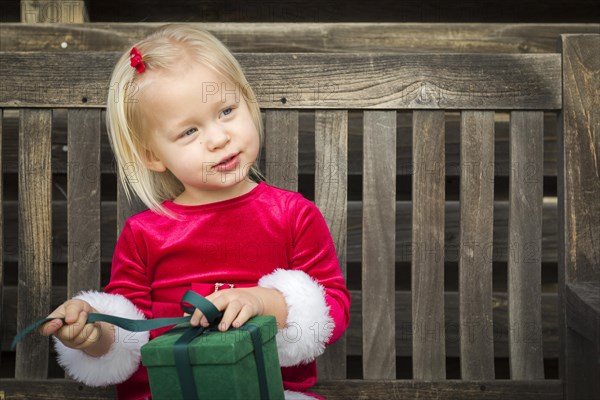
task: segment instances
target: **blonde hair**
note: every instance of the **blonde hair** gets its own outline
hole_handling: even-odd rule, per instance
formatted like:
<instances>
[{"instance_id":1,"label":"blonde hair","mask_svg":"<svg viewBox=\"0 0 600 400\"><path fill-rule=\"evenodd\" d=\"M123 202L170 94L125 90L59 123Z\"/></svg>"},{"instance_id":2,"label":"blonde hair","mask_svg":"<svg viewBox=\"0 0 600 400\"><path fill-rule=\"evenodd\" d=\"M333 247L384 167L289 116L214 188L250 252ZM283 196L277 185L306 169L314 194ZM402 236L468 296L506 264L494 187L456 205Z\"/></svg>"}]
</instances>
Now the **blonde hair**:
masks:
<instances>
[{"instance_id":1,"label":"blonde hair","mask_svg":"<svg viewBox=\"0 0 600 400\"><path fill-rule=\"evenodd\" d=\"M143 121L135 94L139 87L138 82L143 79L145 71L140 74L130 64L130 48L118 60L112 75L106 115L109 138L117 163L118 176L124 188L128 200L134 192L148 208L163 215L174 216L161 205L164 200L176 198L183 190L183 185L170 171L158 172L147 169L145 165L147 148L145 144L147 139L143 137ZM209 32L182 24L170 24L164 26L132 46L137 48L147 71L158 70L168 70L174 68L182 58L190 59L213 70L236 85L247 104L258 132L260 143L263 143L262 119L256 97L248 83L238 62L224 45ZM258 159L250 169L249 176L258 181L264 179L257 166Z\"/></svg>"}]
</instances>

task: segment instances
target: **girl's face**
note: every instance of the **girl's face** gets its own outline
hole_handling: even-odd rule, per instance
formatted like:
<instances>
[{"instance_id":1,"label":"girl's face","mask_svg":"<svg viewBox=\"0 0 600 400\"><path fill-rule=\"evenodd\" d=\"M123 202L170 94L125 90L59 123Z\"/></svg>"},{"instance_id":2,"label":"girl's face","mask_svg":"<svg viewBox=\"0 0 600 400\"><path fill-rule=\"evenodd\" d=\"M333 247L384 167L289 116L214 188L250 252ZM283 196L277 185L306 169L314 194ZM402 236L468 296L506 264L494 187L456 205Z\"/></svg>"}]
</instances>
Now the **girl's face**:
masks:
<instances>
[{"instance_id":1,"label":"girl's face","mask_svg":"<svg viewBox=\"0 0 600 400\"><path fill-rule=\"evenodd\" d=\"M245 193L256 185L248 179L248 174L259 153L259 135L247 104L242 95L239 87L207 67L192 62L189 68L172 71L148 71L142 83L139 99L145 126L150 129L144 133L148 139L147 168L159 172L170 171L183 183L185 190L175 201L181 204L199 204L228 199Z\"/></svg>"}]
</instances>

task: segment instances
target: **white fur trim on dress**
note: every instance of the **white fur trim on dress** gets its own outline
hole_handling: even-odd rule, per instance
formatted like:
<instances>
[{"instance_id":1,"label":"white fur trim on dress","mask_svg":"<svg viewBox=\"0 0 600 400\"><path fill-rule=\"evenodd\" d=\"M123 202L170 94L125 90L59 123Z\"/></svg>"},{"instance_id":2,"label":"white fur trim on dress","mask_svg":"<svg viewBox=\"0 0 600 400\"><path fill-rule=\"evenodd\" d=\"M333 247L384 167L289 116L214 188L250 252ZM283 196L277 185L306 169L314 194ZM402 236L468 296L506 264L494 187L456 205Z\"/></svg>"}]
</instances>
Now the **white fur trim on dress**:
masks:
<instances>
[{"instance_id":1,"label":"white fur trim on dress","mask_svg":"<svg viewBox=\"0 0 600 400\"><path fill-rule=\"evenodd\" d=\"M307 363L313 360L324 352L325 346L331 336L334 327L334 323L329 313L329 307L326 302L324 288L304 271L277 269L272 273L263 277L259 281L259 286L279 290L284 296L288 309L288 315L285 327L279 330L276 337L279 359L281 366L290 366Z\"/></svg>"},{"instance_id":2,"label":"white fur trim on dress","mask_svg":"<svg viewBox=\"0 0 600 400\"><path fill-rule=\"evenodd\" d=\"M53 338L58 357L58 362L72 378L89 386L103 386L115 384L125 381L138 369L141 357L140 347L149 341L149 332L132 333L116 326L115 340L107 354L100 357L93 357L80 350L69 348L57 339ZM73 298L84 300L101 313L132 319L145 319L144 315L133 303L122 295L91 291L81 293Z\"/></svg>"},{"instance_id":3,"label":"white fur trim on dress","mask_svg":"<svg viewBox=\"0 0 600 400\"><path fill-rule=\"evenodd\" d=\"M311 396L306 395L300 392L296 392L287 390L284 391L284 396L285 400L315 400L315 398Z\"/></svg>"}]
</instances>

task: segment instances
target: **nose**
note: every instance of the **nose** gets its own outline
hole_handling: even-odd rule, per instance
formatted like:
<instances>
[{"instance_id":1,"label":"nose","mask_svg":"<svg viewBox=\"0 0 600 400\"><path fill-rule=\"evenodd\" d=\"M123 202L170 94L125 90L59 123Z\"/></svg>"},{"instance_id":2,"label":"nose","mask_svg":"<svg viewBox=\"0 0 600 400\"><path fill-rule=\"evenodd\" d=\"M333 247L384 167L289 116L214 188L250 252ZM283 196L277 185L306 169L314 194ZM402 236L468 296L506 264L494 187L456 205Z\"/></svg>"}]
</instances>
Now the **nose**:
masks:
<instances>
[{"instance_id":1,"label":"nose","mask_svg":"<svg viewBox=\"0 0 600 400\"><path fill-rule=\"evenodd\" d=\"M212 151L223 147L231 140L230 136L225 128L218 123L214 123L209 126L205 131L205 140L207 147Z\"/></svg>"}]
</instances>

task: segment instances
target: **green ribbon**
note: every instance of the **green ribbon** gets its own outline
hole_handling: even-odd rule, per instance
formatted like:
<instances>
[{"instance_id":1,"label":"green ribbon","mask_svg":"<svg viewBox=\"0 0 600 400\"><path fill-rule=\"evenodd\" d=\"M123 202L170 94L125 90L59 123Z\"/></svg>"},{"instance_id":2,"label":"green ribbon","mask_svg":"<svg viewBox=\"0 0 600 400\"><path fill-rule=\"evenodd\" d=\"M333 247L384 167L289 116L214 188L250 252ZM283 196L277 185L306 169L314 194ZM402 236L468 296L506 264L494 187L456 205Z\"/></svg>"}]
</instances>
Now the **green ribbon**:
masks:
<instances>
[{"instance_id":1,"label":"green ribbon","mask_svg":"<svg viewBox=\"0 0 600 400\"><path fill-rule=\"evenodd\" d=\"M200 309L209 322L209 327L188 327L175 343L173 349L173 354L182 392L184 398L197 399L195 383L190 365L188 346L196 337L206 332L215 330L223 315L211 302L202 296L190 290L186 292L180 303L182 309L191 316L171 318L159 318L147 320L135 320L97 313L89 313L86 323L107 322L131 332L142 332L182 323L189 322L195 309ZM253 325L245 325L237 329L249 331L253 345L258 375L261 399L269 399L264 358L262 350L262 340L259 328ZM17 334L11 343L11 350L15 348L17 343L30 333L49 321L59 319L64 322L66 318L54 318L50 317L38 320Z\"/></svg>"}]
</instances>

